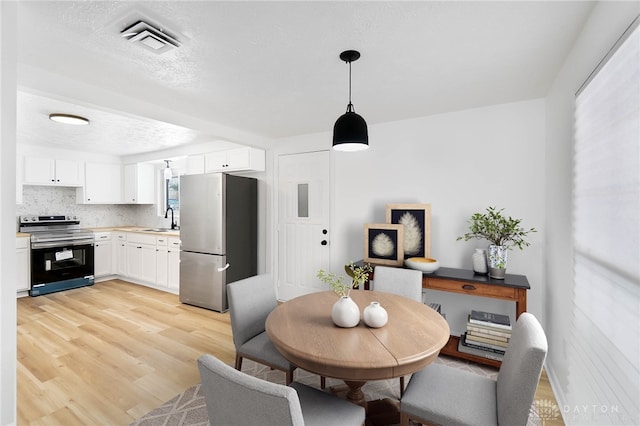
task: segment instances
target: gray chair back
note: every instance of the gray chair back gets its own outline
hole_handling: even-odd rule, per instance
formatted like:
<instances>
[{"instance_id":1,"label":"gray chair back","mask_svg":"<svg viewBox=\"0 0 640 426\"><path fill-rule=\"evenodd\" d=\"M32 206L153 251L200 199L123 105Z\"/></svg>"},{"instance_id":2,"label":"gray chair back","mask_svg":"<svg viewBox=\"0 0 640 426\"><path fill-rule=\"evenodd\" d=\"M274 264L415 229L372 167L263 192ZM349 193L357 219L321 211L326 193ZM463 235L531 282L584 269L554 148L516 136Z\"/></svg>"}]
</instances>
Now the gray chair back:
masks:
<instances>
[{"instance_id":1,"label":"gray chair back","mask_svg":"<svg viewBox=\"0 0 640 426\"><path fill-rule=\"evenodd\" d=\"M266 319L270 312L277 306L277 302L274 285L271 275L266 274L262 274L234 282L227 286L227 290L233 339L235 346L239 347L252 338L265 331L265 325Z\"/></svg>"},{"instance_id":2,"label":"gray chair back","mask_svg":"<svg viewBox=\"0 0 640 426\"><path fill-rule=\"evenodd\" d=\"M498 423L506 425L527 424L528 416L535 394L548 348L546 336L540 324L534 315L525 312L520 315L512 331L512 337L500 368L497 381L497 401Z\"/></svg>"},{"instance_id":3,"label":"gray chair back","mask_svg":"<svg viewBox=\"0 0 640 426\"><path fill-rule=\"evenodd\" d=\"M202 355L198 360L198 364L207 411L211 425L305 425L299 399L295 389L282 385L269 382L246 374L236 370L211 355Z\"/></svg>"},{"instance_id":4,"label":"gray chair back","mask_svg":"<svg viewBox=\"0 0 640 426\"><path fill-rule=\"evenodd\" d=\"M373 290L382 291L399 295L421 302L422 302L422 278L423 276L421 271L395 267L375 266L374 271Z\"/></svg>"}]
</instances>

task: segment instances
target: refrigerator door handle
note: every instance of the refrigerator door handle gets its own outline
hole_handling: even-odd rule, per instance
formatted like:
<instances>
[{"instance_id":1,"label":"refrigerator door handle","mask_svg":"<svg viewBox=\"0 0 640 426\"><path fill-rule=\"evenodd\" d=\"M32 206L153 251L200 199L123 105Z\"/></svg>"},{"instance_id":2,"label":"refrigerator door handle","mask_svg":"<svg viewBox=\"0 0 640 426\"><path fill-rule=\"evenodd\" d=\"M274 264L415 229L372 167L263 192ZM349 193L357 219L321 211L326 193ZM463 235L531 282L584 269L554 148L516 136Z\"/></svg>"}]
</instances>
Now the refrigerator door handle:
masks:
<instances>
[{"instance_id":1,"label":"refrigerator door handle","mask_svg":"<svg viewBox=\"0 0 640 426\"><path fill-rule=\"evenodd\" d=\"M222 272L229 268L230 266L230 264L229 263L225 263L227 264L223 267L217 268L218 272Z\"/></svg>"}]
</instances>

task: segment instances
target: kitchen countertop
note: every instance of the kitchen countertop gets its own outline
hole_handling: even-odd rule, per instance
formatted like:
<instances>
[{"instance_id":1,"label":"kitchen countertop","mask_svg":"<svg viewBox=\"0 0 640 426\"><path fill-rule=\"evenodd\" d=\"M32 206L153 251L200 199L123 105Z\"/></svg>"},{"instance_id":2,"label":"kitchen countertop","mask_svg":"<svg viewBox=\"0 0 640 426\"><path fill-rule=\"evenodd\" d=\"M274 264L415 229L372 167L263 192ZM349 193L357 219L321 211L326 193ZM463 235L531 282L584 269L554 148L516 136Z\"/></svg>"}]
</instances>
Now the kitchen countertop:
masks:
<instances>
[{"instance_id":1,"label":"kitchen countertop","mask_svg":"<svg viewBox=\"0 0 640 426\"><path fill-rule=\"evenodd\" d=\"M148 229L161 229L156 227L132 226L118 226L116 227L98 227L86 228L96 232L107 232L111 231L134 232L139 233L159 235L174 236L179 236L180 234L179 230L172 230L168 229L165 231L148 231Z\"/></svg>"},{"instance_id":2,"label":"kitchen countertop","mask_svg":"<svg viewBox=\"0 0 640 426\"><path fill-rule=\"evenodd\" d=\"M178 237L180 234L179 230L155 231L147 231L147 229L161 229L159 228L139 226L118 226L116 227L95 227L85 228L92 231L97 232L110 232L114 231L131 232L141 233L148 234L170 236L174 236ZM19 232L15 233L17 238L23 237L24 238L30 237L30 233Z\"/></svg>"}]
</instances>

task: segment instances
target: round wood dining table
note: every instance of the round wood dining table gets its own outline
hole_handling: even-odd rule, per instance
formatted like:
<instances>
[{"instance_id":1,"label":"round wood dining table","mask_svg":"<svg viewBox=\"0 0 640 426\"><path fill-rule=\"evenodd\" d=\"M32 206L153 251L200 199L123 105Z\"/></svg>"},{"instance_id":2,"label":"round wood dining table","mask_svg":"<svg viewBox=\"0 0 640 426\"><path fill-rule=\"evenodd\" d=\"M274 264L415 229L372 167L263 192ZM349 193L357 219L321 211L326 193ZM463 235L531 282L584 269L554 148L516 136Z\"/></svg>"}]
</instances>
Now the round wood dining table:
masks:
<instances>
[{"instance_id":1,"label":"round wood dining table","mask_svg":"<svg viewBox=\"0 0 640 426\"><path fill-rule=\"evenodd\" d=\"M285 358L302 369L327 377L342 379L348 385L347 399L367 407L362 388L367 381L395 378L416 372L431 363L438 355L440 350L448 341L450 334L449 326L441 315L424 304L395 294L373 291L353 290L350 295L361 310L361 322L354 328L341 328L333 324L331 317L332 306L337 300L336 294L331 291L314 293L298 297L281 304L271 312L266 321L266 331L272 342ZM372 301L378 301L388 312L388 323L380 328L369 328L362 319L362 312Z\"/></svg>"}]
</instances>

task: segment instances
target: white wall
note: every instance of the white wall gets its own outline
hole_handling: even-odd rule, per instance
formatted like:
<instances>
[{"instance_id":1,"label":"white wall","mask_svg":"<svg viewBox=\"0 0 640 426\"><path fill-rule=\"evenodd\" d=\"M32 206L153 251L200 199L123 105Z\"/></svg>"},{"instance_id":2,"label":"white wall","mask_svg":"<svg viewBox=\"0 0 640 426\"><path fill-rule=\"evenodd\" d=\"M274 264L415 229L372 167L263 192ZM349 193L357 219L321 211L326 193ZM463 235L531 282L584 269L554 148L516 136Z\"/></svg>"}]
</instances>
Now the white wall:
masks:
<instances>
[{"instance_id":1,"label":"white wall","mask_svg":"<svg viewBox=\"0 0 640 426\"><path fill-rule=\"evenodd\" d=\"M468 242L456 241L456 237L467 231L466 219L474 212L482 211L489 206L504 207L507 214L523 219L524 226L535 227L540 231L529 238L532 245L523 251L511 251L508 272L526 275L532 288L528 295L528 310L542 319L544 294L542 244L544 233L544 100L534 100L493 106L397 122L369 126L370 150L352 153L332 152L333 206L331 252L332 270L340 273L346 262L363 258L363 225L367 223L384 223L386 203L430 203L432 207L432 256L440 260L443 266L471 269L471 256L474 248L486 246L487 242L476 240ZM479 308L515 315L514 303L434 292L429 295L443 304L453 332L462 332L469 308ZM283 140L279 143L276 154L297 151L329 149L332 135L328 132Z\"/></svg>"},{"instance_id":2,"label":"white wall","mask_svg":"<svg viewBox=\"0 0 640 426\"><path fill-rule=\"evenodd\" d=\"M594 419L593 412L581 408L590 401L577 396L589 389L578 389L569 376L570 360L567 351L567 339L571 332L570 325L572 321L571 308L573 294L572 228L571 216L573 121L574 95L577 90L640 11L640 2L602 2L597 4L557 77L546 99L546 173L545 192L546 204L545 219L547 227L545 250L546 275L544 280L546 288L545 313L548 326L546 330L550 348L546 364L555 394L561 407L568 412L564 414L566 424L598 424L609 423L611 419Z\"/></svg>"},{"instance_id":3,"label":"white wall","mask_svg":"<svg viewBox=\"0 0 640 426\"><path fill-rule=\"evenodd\" d=\"M16 38L17 7L15 2L0 2L0 137L0 191L2 202L0 206L0 406L0 425L15 424L16 418L16 313L15 282L16 274L15 229L13 223L15 212L16 178L16 87L17 83L16 67L17 55Z\"/></svg>"}]
</instances>

